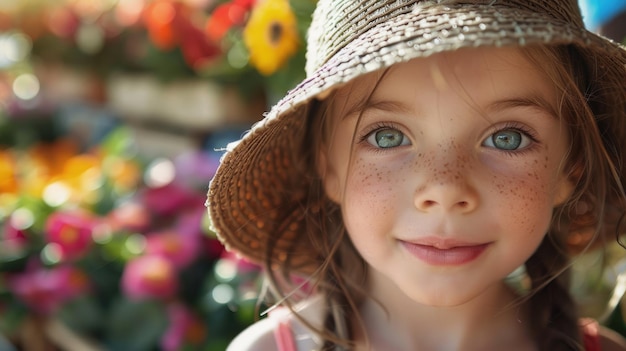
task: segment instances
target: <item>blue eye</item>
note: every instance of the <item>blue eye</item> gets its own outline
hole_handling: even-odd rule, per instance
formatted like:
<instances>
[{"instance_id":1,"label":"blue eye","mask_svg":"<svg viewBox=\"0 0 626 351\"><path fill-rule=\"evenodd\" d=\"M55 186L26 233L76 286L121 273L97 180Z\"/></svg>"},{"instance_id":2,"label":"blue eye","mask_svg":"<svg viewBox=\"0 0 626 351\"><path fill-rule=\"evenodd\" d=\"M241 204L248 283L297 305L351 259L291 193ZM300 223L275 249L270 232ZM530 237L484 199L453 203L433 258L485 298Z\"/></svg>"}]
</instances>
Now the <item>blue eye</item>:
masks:
<instances>
[{"instance_id":1,"label":"blue eye","mask_svg":"<svg viewBox=\"0 0 626 351\"><path fill-rule=\"evenodd\" d=\"M378 129L369 134L366 139L368 143L378 148L392 148L396 147L410 144L408 138L400 131L396 129L392 128L381 128L383 129Z\"/></svg>"},{"instance_id":2,"label":"blue eye","mask_svg":"<svg viewBox=\"0 0 626 351\"><path fill-rule=\"evenodd\" d=\"M494 148L507 151L518 150L518 149L527 147L530 143L530 138L522 132L518 130L512 129L504 129L499 131L498 131L491 135L484 141L483 145Z\"/></svg>"}]
</instances>

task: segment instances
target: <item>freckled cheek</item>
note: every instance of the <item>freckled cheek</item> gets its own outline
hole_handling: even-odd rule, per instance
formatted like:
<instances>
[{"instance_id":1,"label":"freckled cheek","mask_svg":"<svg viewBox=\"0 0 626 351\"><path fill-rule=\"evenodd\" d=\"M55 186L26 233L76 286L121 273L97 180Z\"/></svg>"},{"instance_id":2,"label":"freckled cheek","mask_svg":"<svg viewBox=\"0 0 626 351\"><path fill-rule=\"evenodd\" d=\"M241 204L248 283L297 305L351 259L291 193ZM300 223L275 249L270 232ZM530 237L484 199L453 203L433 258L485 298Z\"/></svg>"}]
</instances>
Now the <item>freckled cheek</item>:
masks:
<instances>
[{"instance_id":1,"label":"freckled cheek","mask_svg":"<svg viewBox=\"0 0 626 351\"><path fill-rule=\"evenodd\" d=\"M548 228L551 217L555 182L554 172L547 168L527 165L524 167L520 167L505 173L496 173L492 175L490 190L491 195L495 199L494 204L502 216L506 216L516 227L528 233L544 234Z\"/></svg>"},{"instance_id":2,"label":"freckled cheek","mask_svg":"<svg viewBox=\"0 0 626 351\"><path fill-rule=\"evenodd\" d=\"M363 220L365 216L382 215L390 213L397 202L397 196L398 188L402 183L394 172L394 167L386 167L377 163L360 160L356 160L346 180L345 189L345 204L348 208L359 208Z\"/></svg>"}]
</instances>

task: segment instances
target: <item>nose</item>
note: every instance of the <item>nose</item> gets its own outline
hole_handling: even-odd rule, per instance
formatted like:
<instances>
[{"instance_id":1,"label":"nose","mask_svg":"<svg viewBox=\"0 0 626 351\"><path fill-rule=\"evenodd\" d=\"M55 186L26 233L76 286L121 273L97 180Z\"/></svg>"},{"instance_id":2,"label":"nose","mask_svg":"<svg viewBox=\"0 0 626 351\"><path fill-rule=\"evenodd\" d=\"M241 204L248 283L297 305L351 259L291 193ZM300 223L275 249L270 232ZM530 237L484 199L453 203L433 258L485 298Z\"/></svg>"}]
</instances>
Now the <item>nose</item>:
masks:
<instances>
[{"instance_id":1,"label":"nose","mask_svg":"<svg viewBox=\"0 0 626 351\"><path fill-rule=\"evenodd\" d=\"M465 167L458 165L454 166L446 163L437 170L433 170L422 183L418 185L414 197L414 203L416 208L422 212L442 211L453 213L469 213L475 210L479 203L479 197L475 187L470 182L470 175Z\"/></svg>"}]
</instances>

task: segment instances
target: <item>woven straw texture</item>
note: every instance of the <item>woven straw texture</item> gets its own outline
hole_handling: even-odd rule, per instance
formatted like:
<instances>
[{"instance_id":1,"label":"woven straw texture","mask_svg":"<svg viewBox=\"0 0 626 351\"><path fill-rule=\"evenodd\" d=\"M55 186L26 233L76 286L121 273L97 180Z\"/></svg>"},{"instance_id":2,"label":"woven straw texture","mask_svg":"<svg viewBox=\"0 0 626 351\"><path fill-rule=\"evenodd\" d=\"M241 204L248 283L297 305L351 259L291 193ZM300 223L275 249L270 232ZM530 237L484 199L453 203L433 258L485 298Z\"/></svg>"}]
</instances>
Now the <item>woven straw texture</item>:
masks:
<instances>
[{"instance_id":1,"label":"woven straw texture","mask_svg":"<svg viewBox=\"0 0 626 351\"><path fill-rule=\"evenodd\" d=\"M301 234L309 179L297 165L302 161L298 151L304 147L308 110L311 101L362 75L416 58L467 47L574 44L585 55L591 76L612 99L606 103L624 103L626 99L626 51L618 45L585 30L576 0L483 1L337 0L319 0L309 32L307 55L307 78L289 93L238 143L230 145L210 186L207 203L213 227L225 246L254 261L261 262L266 258L268 243L276 245L270 261L278 262L296 256L302 265L315 266L321 258ZM626 139L626 130L616 133Z\"/></svg>"}]
</instances>

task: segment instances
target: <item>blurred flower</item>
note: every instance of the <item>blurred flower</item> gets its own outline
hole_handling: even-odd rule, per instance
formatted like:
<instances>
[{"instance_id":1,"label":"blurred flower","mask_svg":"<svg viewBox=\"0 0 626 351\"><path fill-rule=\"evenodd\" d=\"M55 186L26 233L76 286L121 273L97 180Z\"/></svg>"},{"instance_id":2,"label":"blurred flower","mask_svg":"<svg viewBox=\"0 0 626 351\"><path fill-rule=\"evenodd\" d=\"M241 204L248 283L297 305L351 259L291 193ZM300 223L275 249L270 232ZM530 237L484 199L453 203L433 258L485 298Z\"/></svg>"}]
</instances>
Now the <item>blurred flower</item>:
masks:
<instances>
[{"instance_id":1,"label":"blurred flower","mask_svg":"<svg viewBox=\"0 0 626 351\"><path fill-rule=\"evenodd\" d=\"M69 159L79 153L77 142L67 138L61 138L51 143L39 143L31 147L28 151L28 153L34 164L39 165L46 176L50 177L61 174L66 163Z\"/></svg>"},{"instance_id":2,"label":"blurred flower","mask_svg":"<svg viewBox=\"0 0 626 351\"><path fill-rule=\"evenodd\" d=\"M206 209L204 205L204 196L198 198L198 202L194 205L193 205L181 212L179 216L175 225L177 231L185 235L195 236L199 237L204 235L204 231L202 227L203 221L207 214Z\"/></svg>"},{"instance_id":3,"label":"blurred flower","mask_svg":"<svg viewBox=\"0 0 626 351\"><path fill-rule=\"evenodd\" d=\"M183 349L184 346L189 346L198 347L206 338L207 334L205 325L187 308L183 304L175 303L168 307L169 326L161 339L161 346L164 351L175 351Z\"/></svg>"},{"instance_id":4,"label":"blurred flower","mask_svg":"<svg viewBox=\"0 0 626 351\"><path fill-rule=\"evenodd\" d=\"M145 9L143 17L151 41L159 48L163 50L167 50L171 49L176 45L177 41L175 30L173 26L174 19L178 10L184 5L181 3L168 0L158 0L150 3Z\"/></svg>"},{"instance_id":5,"label":"blurred flower","mask_svg":"<svg viewBox=\"0 0 626 351\"><path fill-rule=\"evenodd\" d=\"M83 293L89 289L88 279L85 273L73 266L67 265L63 265L48 269L40 267L32 268L23 273L10 276L7 280L7 284L12 291L25 303L39 313L51 313L57 309L62 303Z\"/></svg>"},{"instance_id":6,"label":"blurred flower","mask_svg":"<svg viewBox=\"0 0 626 351\"><path fill-rule=\"evenodd\" d=\"M165 258L172 262L175 267L179 268L183 268L189 265L197 256L199 252L200 237L192 235L184 235L175 231L166 231L147 235L147 240L145 254L148 255L160 256Z\"/></svg>"},{"instance_id":7,"label":"blurred flower","mask_svg":"<svg viewBox=\"0 0 626 351\"><path fill-rule=\"evenodd\" d=\"M37 0L15 2L0 11L0 27L8 32L3 35L19 46L19 58L0 57L0 116L0 255L0 324L18 332L32 313L42 320L62 320L71 330L98 338L94 342L116 348L168 350L219 349L254 320L259 267L228 253L209 229L204 204L207 183L214 174L221 153L216 151L248 130L256 111L238 113L234 127L213 126L209 137L200 129L198 148L152 168L135 143L135 128L112 128L136 115L107 103L112 75L140 74L151 77L147 86L155 91L188 79L226 85L217 87L228 109L249 98L244 104L264 106L301 80L301 54L291 61L316 0L134 0L114 1L64 0L52 3ZM36 79L40 88L32 100L18 99L12 86L15 77L26 73ZM262 77L283 69L285 74ZM84 101L94 108L80 108ZM166 317L171 321L165 334Z\"/></svg>"},{"instance_id":8,"label":"blurred flower","mask_svg":"<svg viewBox=\"0 0 626 351\"><path fill-rule=\"evenodd\" d=\"M170 260L164 257L156 255L147 255L138 257L128 262L125 267L121 280L122 289L127 296L134 299L148 299L153 298L164 299L168 299L174 296L178 288L178 284L177 273L173 264Z\"/></svg>"},{"instance_id":9,"label":"blurred flower","mask_svg":"<svg viewBox=\"0 0 626 351\"><path fill-rule=\"evenodd\" d=\"M218 46L213 42L209 40L202 30L193 23L191 16L194 10L187 4L181 1L159 0L148 5L144 14L144 21L150 37L153 43L162 50L170 50L178 45L181 49L185 62L192 68L198 68L206 64L219 56L221 52Z\"/></svg>"},{"instance_id":10,"label":"blurred flower","mask_svg":"<svg viewBox=\"0 0 626 351\"><path fill-rule=\"evenodd\" d=\"M150 188L146 189L142 195L142 199L148 209L158 216L166 216L177 212L180 208L188 205L198 197L198 193L193 192L185 187L174 182L172 182L163 186Z\"/></svg>"},{"instance_id":11,"label":"blurred flower","mask_svg":"<svg viewBox=\"0 0 626 351\"><path fill-rule=\"evenodd\" d=\"M205 26L205 31L208 37L213 41L218 42L222 40L224 36L232 27L242 25L244 22L255 1L256 0L235 0L228 3L222 4L215 8L210 17L209 17Z\"/></svg>"},{"instance_id":12,"label":"blurred flower","mask_svg":"<svg viewBox=\"0 0 626 351\"><path fill-rule=\"evenodd\" d=\"M250 52L250 62L257 68L259 72L265 75L271 75L282 66L291 57L296 53L299 47L299 40L296 23L296 18L290 7L288 0L263 0L256 5L244 30L243 35L244 41Z\"/></svg>"},{"instance_id":13,"label":"blurred flower","mask_svg":"<svg viewBox=\"0 0 626 351\"><path fill-rule=\"evenodd\" d=\"M18 186L16 176L16 168L15 159L13 155L9 152L5 150L0 150L0 193L14 193L18 191Z\"/></svg>"},{"instance_id":14,"label":"blurred flower","mask_svg":"<svg viewBox=\"0 0 626 351\"><path fill-rule=\"evenodd\" d=\"M0 242L0 258L8 258L21 256L23 252L27 249L28 243L28 237L23 229L16 226L11 217L4 223L3 230L0 234L1 237Z\"/></svg>"},{"instance_id":15,"label":"blurred flower","mask_svg":"<svg viewBox=\"0 0 626 351\"><path fill-rule=\"evenodd\" d=\"M70 192L70 198L75 202L80 203L84 202L89 203L95 203L98 199L98 190L102 185L103 178L101 166L101 159L97 156L89 154L78 154L69 158L63 165L62 173L56 177L51 179L51 184L58 183L65 185Z\"/></svg>"},{"instance_id":16,"label":"blurred flower","mask_svg":"<svg viewBox=\"0 0 626 351\"><path fill-rule=\"evenodd\" d=\"M201 29L192 24L188 19L181 19L177 24L180 41L180 46L185 62L193 69L199 69L208 65L221 54L220 48L213 42L208 39Z\"/></svg>"},{"instance_id":17,"label":"blurred flower","mask_svg":"<svg viewBox=\"0 0 626 351\"><path fill-rule=\"evenodd\" d=\"M20 159L19 168L28 169L28 172L21 173L20 186L21 190L26 194L38 197L42 196L45 188L51 183L53 178L59 178L67 161L78 153L78 146L71 140L62 138L52 143L39 143L28 149L23 159Z\"/></svg>"},{"instance_id":18,"label":"blurred flower","mask_svg":"<svg viewBox=\"0 0 626 351\"><path fill-rule=\"evenodd\" d=\"M182 153L176 157L173 161L176 172L175 179L181 184L186 184L194 188L205 187L207 179L212 179L219 164L219 157L213 153L206 152L206 151L195 150Z\"/></svg>"},{"instance_id":19,"label":"blurred flower","mask_svg":"<svg viewBox=\"0 0 626 351\"><path fill-rule=\"evenodd\" d=\"M113 231L142 231L148 228L151 217L149 212L143 203L136 201L124 201L110 212L107 217L107 221Z\"/></svg>"},{"instance_id":20,"label":"blurred flower","mask_svg":"<svg viewBox=\"0 0 626 351\"><path fill-rule=\"evenodd\" d=\"M45 226L45 238L48 243L56 244L60 250L61 260L70 260L80 258L88 252L93 242L92 236L94 229L98 224L98 220L89 213L77 211L67 212L59 211L53 213L47 218Z\"/></svg>"},{"instance_id":21,"label":"blurred flower","mask_svg":"<svg viewBox=\"0 0 626 351\"><path fill-rule=\"evenodd\" d=\"M125 192L134 190L138 184L141 177L141 171L136 162L130 159L119 157L110 156L103 160L104 164L107 167L104 170L111 179L115 189L119 191Z\"/></svg>"}]
</instances>

